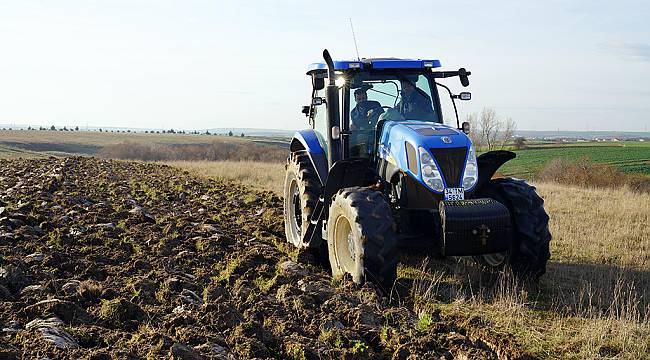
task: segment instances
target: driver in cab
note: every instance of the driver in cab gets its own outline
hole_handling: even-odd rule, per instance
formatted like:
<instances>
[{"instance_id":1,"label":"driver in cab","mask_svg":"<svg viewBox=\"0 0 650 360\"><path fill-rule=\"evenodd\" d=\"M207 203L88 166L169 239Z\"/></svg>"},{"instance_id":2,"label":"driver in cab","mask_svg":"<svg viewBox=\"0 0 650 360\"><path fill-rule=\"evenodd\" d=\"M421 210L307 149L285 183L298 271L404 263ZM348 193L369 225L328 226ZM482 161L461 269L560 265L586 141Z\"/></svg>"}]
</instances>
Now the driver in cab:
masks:
<instances>
[{"instance_id":1,"label":"driver in cab","mask_svg":"<svg viewBox=\"0 0 650 360\"><path fill-rule=\"evenodd\" d=\"M350 129L352 132L350 139L352 156L356 156L367 157L372 150L374 142L374 130L379 117L384 111L380 103L376 101L367 100L367 88L360 88L355 90L354 97L356 104L350 114Z\"/></svg>"},{"instance_id":2,"label":"driver in cab","mask_svg":"<svg viewBox=\"0 0 650 360\"><path fill-rule=\"evenodd\" d=\"M379 102L367 99L367 90L363 88L355 89L354 96L356 105L352 110L350 114L351 119L350 130L369 130L373 129L379 117L384 111Z\"/></svg>"},{"instance_id":3,"label":"driver in cab","mask_svg":"<svg viewBox=\"0 0 650 360\"><path fill-rule=\"evenodd\" d=\"M417 88L414 83L407 79L400 79L401 90L401 99L395 108L396 108L405 119L424 120L434 120L434 113L430 97L423 91Z\"/></svg>"}]
</instances>

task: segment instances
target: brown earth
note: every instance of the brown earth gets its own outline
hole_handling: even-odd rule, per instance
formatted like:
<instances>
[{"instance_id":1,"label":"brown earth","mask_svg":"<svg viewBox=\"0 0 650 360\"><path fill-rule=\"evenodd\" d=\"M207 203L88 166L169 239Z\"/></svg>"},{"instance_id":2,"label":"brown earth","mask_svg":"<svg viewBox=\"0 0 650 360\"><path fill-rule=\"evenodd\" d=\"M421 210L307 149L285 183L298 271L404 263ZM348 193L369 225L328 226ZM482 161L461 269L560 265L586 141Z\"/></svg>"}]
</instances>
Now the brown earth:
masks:
<instances>
[{"instance_id":1,"label":"brown earth","mask_svg":"<svg viewBox=\"0 0 650 360\"><path fill-rule=\"evenodd\" d=\"M285 244L281 200L270 192L260 192L235 183L202 180L169 166L84 158L0 160L0 359L38 358L113 359L165 358L188 359L280 358L285 359L470 359L525 358L509 335L495 335L484 321L453 319L434 313L420 319L408 305L409 300L389 301L369 284L359 287L348 281L333 281L309 254L299 253Z\"/></svg>"}]
</instances>

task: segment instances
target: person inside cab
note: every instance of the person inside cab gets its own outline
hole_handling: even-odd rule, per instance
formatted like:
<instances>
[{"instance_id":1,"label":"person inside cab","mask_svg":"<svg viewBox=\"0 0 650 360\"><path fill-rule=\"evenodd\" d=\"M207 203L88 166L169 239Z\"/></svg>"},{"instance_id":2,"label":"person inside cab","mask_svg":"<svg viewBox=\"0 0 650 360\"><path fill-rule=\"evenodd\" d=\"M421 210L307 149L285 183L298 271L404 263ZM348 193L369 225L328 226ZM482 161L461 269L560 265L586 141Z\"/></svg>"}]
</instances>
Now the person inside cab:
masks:
<instances>
[{"instance_id":1,"label":"person inside cab","mask_svg":"<svg viewBox=\"0 0 650 360\"><path fill-rule=\"evenodd\" d=\"M401 98L395 107L405 119L424 120L434 120L434 113L430 97L423 91L417 88L413 82L408 79L404 78L400 80L401 88Z\"/></svg>"},{"instance_id":2,"label":"person inside cab","mask_svg":"<svg viewBox=\"0 0 650 360\"><path fill-rule=\"evenodd\" d=\"M350 116L350 125L351 135L350 140L351 144L351 156L368 157L373 148L375 134L374 130L379 117L384 111L379 102L367 99L367 88L363 87L355 90L354 94L355 106L351 111Z\"/></svg>"},{"instance_id":3,"label":"person inside cab","mask_svg":"<svg viewBox=\"0 0 650 360\"><path fill-rule=\"evenodd\" d=\"M351 121L350 128L352 130L367 130L374 129L375 126L380 114L384 112L379 102L367 99L366 88L360 88L355 90L354 97L356 104L350 114Z\"/></svg>"}]
</instances>

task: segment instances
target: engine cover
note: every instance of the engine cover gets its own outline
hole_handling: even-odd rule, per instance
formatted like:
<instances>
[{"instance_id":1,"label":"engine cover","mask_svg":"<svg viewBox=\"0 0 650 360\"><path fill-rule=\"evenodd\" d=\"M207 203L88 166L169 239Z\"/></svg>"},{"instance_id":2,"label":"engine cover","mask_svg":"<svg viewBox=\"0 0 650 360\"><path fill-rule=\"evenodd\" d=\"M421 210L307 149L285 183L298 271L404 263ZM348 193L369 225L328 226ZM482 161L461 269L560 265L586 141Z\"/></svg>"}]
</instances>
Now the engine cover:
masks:
<instances>
[{"instance_id":1,"label":"engine cover","mask_svg":"<svg viewBox=\"0 0 650 360\"><path fill-rule=\"evenodd\" d=\"M439 211L441 219L442 232L441 239L441 254L448 256L461 256L487 254L501 252L510 248L512 241L512 221L508 209L501 203L489 198L481 198L457 201L441 201L439 205Z\"/></svg>"}]
</instances>

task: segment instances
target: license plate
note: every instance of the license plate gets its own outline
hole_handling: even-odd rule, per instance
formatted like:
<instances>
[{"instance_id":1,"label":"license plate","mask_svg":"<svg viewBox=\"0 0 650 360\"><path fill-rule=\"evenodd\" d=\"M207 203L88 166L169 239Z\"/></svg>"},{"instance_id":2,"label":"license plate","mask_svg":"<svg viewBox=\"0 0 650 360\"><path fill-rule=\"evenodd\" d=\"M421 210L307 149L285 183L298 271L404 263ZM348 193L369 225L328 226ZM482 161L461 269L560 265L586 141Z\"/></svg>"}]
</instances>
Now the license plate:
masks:
<instances>
[{"instance_id":1,"label":"license plate","mask_svg":"<svg viewBox=\"0 0 650 360\"><path fill-rule=\"evenodd\" d=\"M464 189L462 188L445 188L444 191L444 200L447 201L464 200Z\"/></svg>"}]
</instances>

